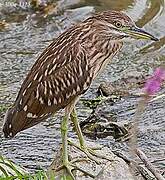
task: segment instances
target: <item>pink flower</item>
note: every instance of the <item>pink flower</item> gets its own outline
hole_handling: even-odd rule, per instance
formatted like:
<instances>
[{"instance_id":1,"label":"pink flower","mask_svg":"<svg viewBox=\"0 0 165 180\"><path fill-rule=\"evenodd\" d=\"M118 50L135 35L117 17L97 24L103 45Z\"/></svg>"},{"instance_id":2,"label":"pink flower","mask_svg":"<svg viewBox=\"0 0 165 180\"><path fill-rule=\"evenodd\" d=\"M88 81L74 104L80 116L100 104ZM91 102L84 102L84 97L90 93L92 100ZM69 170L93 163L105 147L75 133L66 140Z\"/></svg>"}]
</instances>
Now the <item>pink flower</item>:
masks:
<instances>
[{"instance_id":1,"label":"pink flower","mask_svg":"<svg viewBox=\"0 0 165 180\"><path fill-rule=\"evenodd\" d=\"M159 80L161 81L165 80L165 69L159 67L158 69L157 67L154 73L154 76L152 76Z\"/></svg>"},{"instance_id":2,"label":"pink flower","mask_svg":"<svg viewBox=\"0 0 165 180\"><path fill-rule=\"evenodd\" d=\"M152 77L147 80L145 84L144 89L145 93L149 95L152 95L156 93L160 90L161 84L165 79L165 69L159 67L159 68L156 69Z\"/></svg>"}]
</instances>

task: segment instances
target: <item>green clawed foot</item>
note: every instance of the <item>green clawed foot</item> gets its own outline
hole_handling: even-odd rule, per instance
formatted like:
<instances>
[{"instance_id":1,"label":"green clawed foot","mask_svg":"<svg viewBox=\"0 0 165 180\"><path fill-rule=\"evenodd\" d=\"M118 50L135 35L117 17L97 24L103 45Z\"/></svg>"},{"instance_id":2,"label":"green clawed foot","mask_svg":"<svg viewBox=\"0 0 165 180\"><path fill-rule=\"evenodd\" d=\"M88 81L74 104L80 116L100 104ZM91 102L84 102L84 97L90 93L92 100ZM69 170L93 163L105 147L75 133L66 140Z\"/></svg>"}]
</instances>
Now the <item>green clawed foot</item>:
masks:
<instances>
[{"instance_id":1,"label":"green clawed foot","mask_svg":"<svg viewBox=\"0 0 165 180\"><path fill-rule=\"evenodd\" d=\"M56 172L61 170L64 169L66 170L66 173L65 173L60 177L64 179L61 180L65 179L70 180L76 180L74 175L73 174L73 170L78 170L84 174L93 178L95 178L95 175L92 174L86 171L70 162L67 163L67 164L60 166L57 170L56 168Z\"/></svg>"},{"instance_id":2,"label":"green clawed foot","mask_svg":"<svg viewBox=\"0 0 165 180\"><path fill-rule=\"evenodd\" d=\"M100 159L99 161L98 158L102 159L111 160L111 159L106 156L104 156L94 151L94 149L101 149L99 148L95 148L83 147L79 146L71 141L69 140L68 139L68 144L77 148L81 151L85 153L89 159L93 160L94 161L98 164L102 164L101 163Z\"/></svg>"}]
</instances>

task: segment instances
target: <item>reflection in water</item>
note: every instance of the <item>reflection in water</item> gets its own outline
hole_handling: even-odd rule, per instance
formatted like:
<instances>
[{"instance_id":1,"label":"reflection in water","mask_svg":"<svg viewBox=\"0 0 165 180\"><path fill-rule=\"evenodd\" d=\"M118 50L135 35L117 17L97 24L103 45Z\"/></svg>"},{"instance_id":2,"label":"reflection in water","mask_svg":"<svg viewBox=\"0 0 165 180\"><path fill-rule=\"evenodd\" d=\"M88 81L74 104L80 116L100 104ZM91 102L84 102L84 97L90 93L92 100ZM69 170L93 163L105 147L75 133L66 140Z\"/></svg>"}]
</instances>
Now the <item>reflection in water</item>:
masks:
<instances>
[{"instance_id":1,"label":"reflection in water","mask_svg":"<svg viewBox=\"0 0 165 180\"><path fill-rule=\"evenodd\" d=\"M98 12L105 10L114 10L123 11L129 8L130 7L134 6L134 1L136 0L79 0L79 3L71 7L76 7L89 6L94 6L97 13Z\"/></svg>"},{"instance_id":2,"label":"reflection in water","mask_svg":"<svg viewBox=\"0 0 165 180\"><path fill-rule=\"evenodd\" d=\"M161 48L165 45L165 36L159 39L159 41L155 42L154 42L143 48L138 52L143 53L155 52Z\"/></svg>"},{"instance_id":3,"label":"reflection in water","mask_svg":"<svg viewBox=\"0 0 165 180\"><path fill-rule=\"evenodd\" d=\"M111 9L120 11L125 10L134 5L134 0L107 0L109 1L105 0L98 0L98 1L100 4L102 8L102 10ZM98 9L100 10L99 6Z\"/></svg>"},{"instance_id":4,"label":"reflection in water","mask_svg":"<svg viewBox=\"0 0 165 180\"><path fill-rule=\"evenodd\" d=\"M142 27L149 22L154 19L157 15L162 13L164 5L164 0L149 0L149 4L148 7L146 6L145 12L143 16L139 19L138 20L136 23L139 27Z\"/></svg>"}]
</instances>

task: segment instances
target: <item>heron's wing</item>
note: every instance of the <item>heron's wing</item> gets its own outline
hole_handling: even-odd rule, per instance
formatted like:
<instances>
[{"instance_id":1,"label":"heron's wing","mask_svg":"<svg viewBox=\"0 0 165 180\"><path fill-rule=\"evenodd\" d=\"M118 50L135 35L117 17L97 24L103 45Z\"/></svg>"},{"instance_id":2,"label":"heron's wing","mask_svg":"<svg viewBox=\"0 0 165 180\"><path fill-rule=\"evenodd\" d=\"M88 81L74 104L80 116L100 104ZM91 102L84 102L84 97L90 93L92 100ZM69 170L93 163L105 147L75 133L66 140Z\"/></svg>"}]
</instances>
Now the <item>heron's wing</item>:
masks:
<instances>
[{"instance_id":1,"label":"heron's wing","mask_svg":"<svg viewBox=\"0 0 165 180\"><path fill-rule=\"evenodd\" d=\"M51 55L52 48L57 48L51 45L47 48L34 65L23 83L14 105L7 113L5 117L6 122L4 126L4 132L5 136L14 136L18 132L25 129L30 127L42 121L58 110L66 106L77 96L81 94L86 90L87 90L91 82L92 78L90 77L87 57L85 55L82 48L80 48L78 43L71 48L70 49L69 45L65 51L60 49L54 52L55 56Z\"/></svg>"}]
</instances>

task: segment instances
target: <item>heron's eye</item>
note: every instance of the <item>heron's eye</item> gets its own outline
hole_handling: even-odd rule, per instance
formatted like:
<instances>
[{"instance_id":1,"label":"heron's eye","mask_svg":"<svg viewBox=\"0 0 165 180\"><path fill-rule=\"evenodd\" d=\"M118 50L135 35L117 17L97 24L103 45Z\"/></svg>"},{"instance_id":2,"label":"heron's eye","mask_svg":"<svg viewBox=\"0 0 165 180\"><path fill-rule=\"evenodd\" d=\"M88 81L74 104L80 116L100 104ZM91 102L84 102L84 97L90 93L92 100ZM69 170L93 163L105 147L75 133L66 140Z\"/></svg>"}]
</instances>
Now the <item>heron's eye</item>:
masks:
<instances>
[{"instance_id":1,"label":"heron's eye","mask_svg":"<svg viewBox=\"0 0 165 180\"><path fill-rule=\"evenodd\" d=\"M116 23L115 21L115 26L118 28L122 27L122 23L118 21Z\"/></svg>"}]
</instances>

